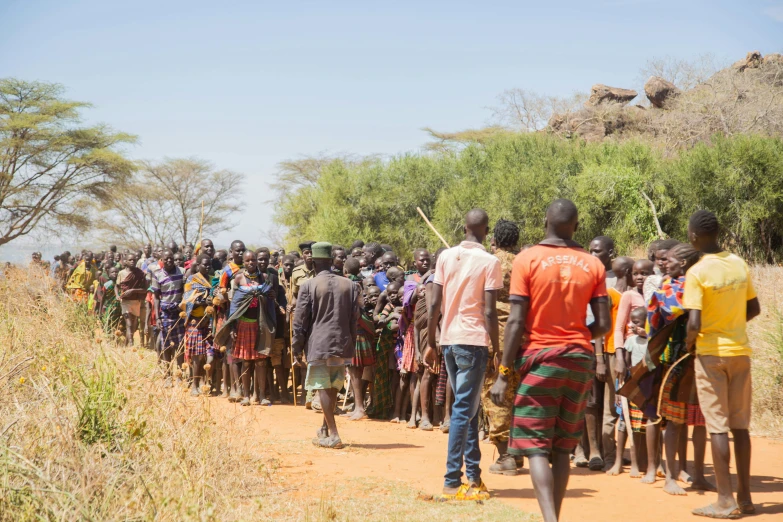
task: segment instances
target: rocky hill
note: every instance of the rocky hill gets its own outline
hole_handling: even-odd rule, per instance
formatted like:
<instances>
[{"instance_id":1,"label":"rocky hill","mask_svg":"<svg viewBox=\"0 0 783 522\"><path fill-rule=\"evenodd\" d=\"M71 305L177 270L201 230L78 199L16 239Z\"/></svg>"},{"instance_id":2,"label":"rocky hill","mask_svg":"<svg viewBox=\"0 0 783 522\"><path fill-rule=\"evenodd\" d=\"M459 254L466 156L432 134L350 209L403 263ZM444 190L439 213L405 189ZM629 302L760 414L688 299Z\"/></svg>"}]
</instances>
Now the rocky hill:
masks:
<instances>
[{"instance_id":1,"label":"rocky hill","mask_svg":"<svg viewBox=\"0 0 783 522\"><path fill-rule=\"evenodd\" d=\"M685 91L663 77L651 76L644 85L645 100L632 104L640 96L635 90L598 84L592 86L590 95L582 108L564 113L556 113L549 119L547 130L568 137L579 136L589 141L638 137L660 141L667 148L677 148L705 140L716 133L731 135L741 133L755 133L769 135L783 135L783 54L769 54L764 56L758 51L752 51L743 59L716 73L705 81Z\"/></svg>"}]
</instances>

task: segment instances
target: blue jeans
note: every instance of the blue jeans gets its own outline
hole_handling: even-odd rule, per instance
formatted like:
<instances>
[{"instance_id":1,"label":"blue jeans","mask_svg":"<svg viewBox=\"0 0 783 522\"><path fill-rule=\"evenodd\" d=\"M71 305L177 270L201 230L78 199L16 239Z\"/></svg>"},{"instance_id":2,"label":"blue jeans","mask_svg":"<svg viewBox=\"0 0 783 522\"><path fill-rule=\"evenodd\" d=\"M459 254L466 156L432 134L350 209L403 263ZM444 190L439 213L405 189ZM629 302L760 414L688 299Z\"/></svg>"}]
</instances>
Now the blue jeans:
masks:
<instances>
[{"instance_id":1,"label":"blue jeans","mask_svg":"<svg viewBox=\"0 0 783 522\"><path fill-rule=\"evenodd\" d=\"M453 488L461 485L463 455L468 480L479 483L481 479L478 425L478 411L482 387L488 359L488 350L486 346L447 345L442 347L450 385L453 391L454 399L450 421L448 445L447 470L445 477L445 487Z\"/></svg>"}]
</instances>

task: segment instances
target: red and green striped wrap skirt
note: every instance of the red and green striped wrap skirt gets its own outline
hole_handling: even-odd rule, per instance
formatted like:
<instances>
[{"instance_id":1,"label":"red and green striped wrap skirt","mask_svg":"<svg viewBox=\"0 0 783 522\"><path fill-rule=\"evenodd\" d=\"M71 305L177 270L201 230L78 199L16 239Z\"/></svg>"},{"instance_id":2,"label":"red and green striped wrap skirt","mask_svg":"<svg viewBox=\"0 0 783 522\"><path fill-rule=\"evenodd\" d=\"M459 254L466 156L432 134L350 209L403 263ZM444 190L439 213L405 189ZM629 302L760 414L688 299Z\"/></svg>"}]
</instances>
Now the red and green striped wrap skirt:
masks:
<instances>
[{"instance_id":1,"label":"red and green striped wrap skirt","mask_svg":"<svg viewBox=\"0 0 783 522\"><path fill-rule=\"evenodd\" d=\"M579 442L584 428L584 415L594 375L595 356L590 350L578 345L525 350L515 364L521 378L514 402L508 452L517 455L548 454L552 452L571 453Z\"/></svg>"},{"instance_id":2,"label":"red and green striped wrap skirt","mask_svg":"<svg viewBox=\"0 0 783 522\"><path fill-rule=\"evenodd\" d=\"M376 357L375 350L376 346L375 331L375 327L371 318L367 314L362 313L359 319L358 324L354 355L351 365L357 367L373 367L376 363Z\"/></svg>"}]
</instances>

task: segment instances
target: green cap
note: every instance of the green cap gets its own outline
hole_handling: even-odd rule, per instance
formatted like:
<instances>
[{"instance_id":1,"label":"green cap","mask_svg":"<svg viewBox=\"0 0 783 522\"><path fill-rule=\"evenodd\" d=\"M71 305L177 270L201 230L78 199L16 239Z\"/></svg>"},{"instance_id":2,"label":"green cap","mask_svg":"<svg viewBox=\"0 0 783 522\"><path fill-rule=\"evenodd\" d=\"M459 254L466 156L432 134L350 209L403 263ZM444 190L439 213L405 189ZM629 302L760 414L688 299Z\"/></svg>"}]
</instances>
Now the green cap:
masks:
<instances>
[{"instance_id":1,"label":"green cap","mask_svg":"<svg viewBox=\"0 0 783 522\"><path fill-rule=\"evenodd\" d=\"M331 251L332 246L331 243L325 242L316 242L311 246L312 252L312 257L315 259L331 259L332 256Z\"/></svg>"}]
</instances>

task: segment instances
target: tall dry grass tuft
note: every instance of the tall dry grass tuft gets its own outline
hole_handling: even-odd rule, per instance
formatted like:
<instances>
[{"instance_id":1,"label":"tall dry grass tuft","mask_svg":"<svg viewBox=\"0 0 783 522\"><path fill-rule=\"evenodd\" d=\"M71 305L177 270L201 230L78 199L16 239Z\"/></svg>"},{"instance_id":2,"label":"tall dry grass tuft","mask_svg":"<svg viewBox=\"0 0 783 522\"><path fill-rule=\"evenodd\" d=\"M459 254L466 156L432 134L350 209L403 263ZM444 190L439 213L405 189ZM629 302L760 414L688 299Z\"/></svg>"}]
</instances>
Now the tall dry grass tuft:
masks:
<instances>
[{"instance_id":1,"label":"tall dry grass tuft","mask_svg":"<svg viewBox=\"0 0 783 522\"><path fill-rule=\"evenodd\" d=\"M754 284L762 307L762 315L749 324L749 338L753 350L752 361L753 397L753 420L751 428L755 434L777 437L783 437L783 267L773 266L756 266L752 268Z\"/></svg>"},{"instance_id":2,"label":"tall dry grass tuft","mask_svg":"<svg viewBox=\"0 0 783 522\"><path fill-rule=\"evenodd\" d=\"M258 508L247 499L261 494L270 478L262 461L231 446L227 430L219 430L205 408L186 408L182 390L162 391L155 354L144 350L134 351L111 344L95 328L95 320L50 289L48 278L16 270L0 280L0 440L0 521L51 520L232 520L256 518ZM228 482L242 490L244 499L226 495L223 487Z\"/></svg>"}]
</instances>

